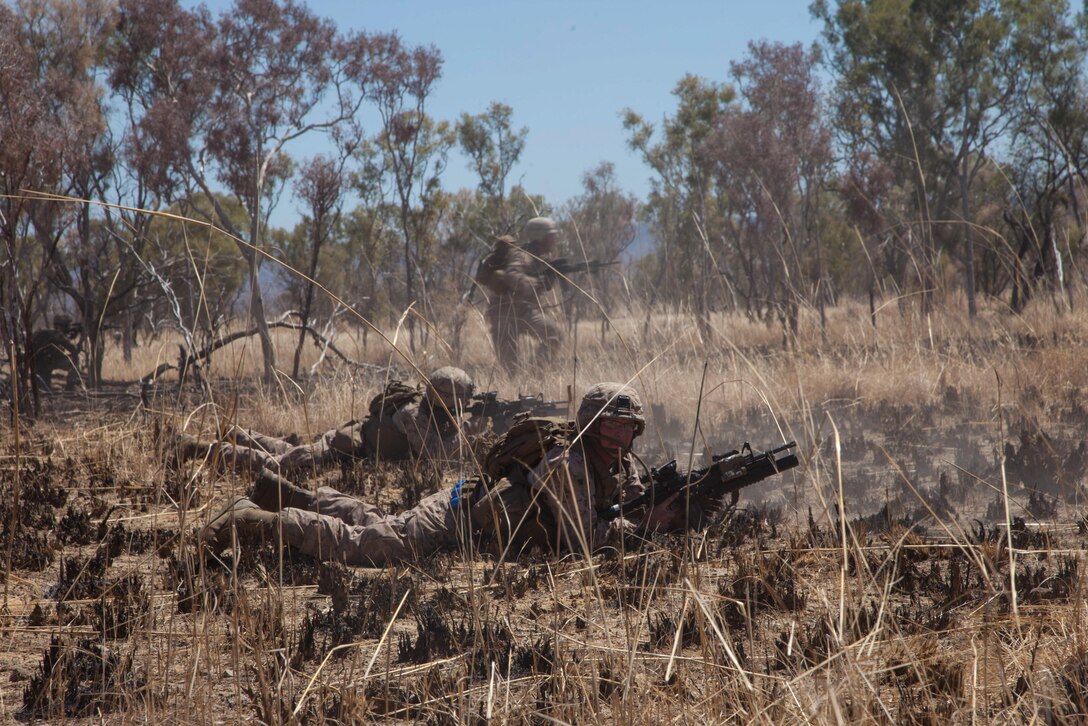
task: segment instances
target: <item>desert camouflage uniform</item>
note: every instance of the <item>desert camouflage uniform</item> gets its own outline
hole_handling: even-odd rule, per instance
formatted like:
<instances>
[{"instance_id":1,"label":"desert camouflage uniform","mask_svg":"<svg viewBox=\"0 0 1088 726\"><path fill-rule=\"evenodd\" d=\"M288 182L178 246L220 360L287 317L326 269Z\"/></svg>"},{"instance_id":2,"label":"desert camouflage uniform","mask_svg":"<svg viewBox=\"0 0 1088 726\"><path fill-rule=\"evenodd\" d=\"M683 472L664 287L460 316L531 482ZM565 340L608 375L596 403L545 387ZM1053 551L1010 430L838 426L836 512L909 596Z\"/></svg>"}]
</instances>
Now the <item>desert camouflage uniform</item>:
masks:
<instances>
[{"instance_id":1,"label":"desert camouflage uniform","mask_svg":"<svg viewBox=\"0 0 1088 726\"><path fill-rule=\"evenodd\" d=\"M446 489L426 497L415 507L395 515L387 515L380 508L327 487L318 490L314 511L297 508L285 508L279 514L282 540L306 554L325 560L334 560L348 565L383 566L389 563L412 560L442 549L455 547L464 540L467 531L460 518L462 512L451 507L451 491Z\"/></svg>"},{"instance_id":2,"label":"desert camouflage uniform","mask_svg":"<svg viewBox=\"0 0 1088 726\"><path fill-rule=\"evenodd\" d=\"M470 461L472 454L463 435L468 431L460 413L475 389L471 377L458 367L446 366L433 371L427 381L422 400L412 395L396 408L372 405L373 414L361 422L354 420L320 435L311 443L299 445L285 438L272 437L246 429L232 428L224 440L206 445L192 439L179 448L180 458L207 456L234 469L257 471L266 468L278 474L297 475L339 462L367 459L378 461L423 461L442 466L448 463Z\"/></svg>"},{"instance_id":3,"label":"desert camouflage uniform","mask_svg":"<svg viewBox=\"0 0 1088 726\"><path fill-rule=\"evenodd\" d=\"M546 314L540 298L554 283L555 278L547 273L548 267L538 260L543 247L532 241L524 248L518 247L510 237L500 237L491 252L482 259L475 280L487 290L489 304L487 314L497 358L505 367L512 368L518 363L518 338L526 333L540 341L541 356L546 359L554 353L562 341L562 332L556 321Z\"/></svg>"},{"instance_id":4,"label":"desert camouflage uniform","mask_svg":"<svg viewBox=\"0 0 1088 726\"><path fill-rule=\"evenodd\" d=\"M338 561L350 565L383 565L409 560L490 536L502 552L515 557L520 546L539 544L576 552L591 551L615 541L615 537L636 527L622 517L609 522L598 516L599 510L643 492L631 455L627 452L606 471L588 462L580 444L553 447L525 477L525 484L503 479L490 488L481 483L462 482L424 498L417 506L399 514L387 515L377 507L327 487L319 488L314 496L287 483L287 495L254 492L253 499L266 509L278 509L280 503L291 503L273 516L267 511L253 516L254 501L242 500L249 513L239 507L238 519L274 529L284 542L317 559ZM599 384L591 388L579 410L579 422L593 426L604 399L612 400L611 391L624 392L624 401L633 401L631 412L606 411L610 417L641 417L641 406L632 390L617 384ZM518 535L524 524L538 539L529 542ZM206 539L221 545L221 524Z\"/></svg>"},{"instance_id":5,"label":"desert camouflage uniform","mask_svg":"<svg viewBox=\"0 0 1088 726\"><path fill-rule=\"evenodd\" d=\"M351 565L376 566L411 560L466 543L472 535L494 536L500 552L511 538L517 543L511 555L524 546L547 546L550 541L530 540L515 535L521 526L532 526L561 550L584 552L583 540L592 551L615 541L618 535L635 527L622 518L607 522L597 517L597 511L617 502L621 493L628 498L643 492L630 458L614 471L598 472L587 466L580 452L557 446L529 474L530 487L503 481L494 490L443 490L424 498L412 509L390 516L377 507L328 487L319 488L313 504L309 509L285 508L278 514L283 542L317 558ZM548 509L540 516L541 503Z\"/></svg>"},{"instance_id":6,"label":"desert camouflage uniform","mask_svg":"<svg viewBox=\"0 0 1088 726\"><path fill-rule=\"evenodd\" d=\"M634 525L621 517L607 522L598 516L598 511L624 499L631 499L643 493L645 489L638 476L633 457L629 454L607 471L599 470L588 463L581 448L577 445L573 447L558 447L551 450L528 475L531 492L550 509L550 520L556 522L556 535L560 549L577 552L592 551L616 542L623 533L634 529Z\"/></svg>"},{"instance_id":7,"label":"desert camouflage uniform","mask_svg":"<svg viewBox=\"0 0 1088 726\"><path fill-rule=\"evenodd\" d=\"M407 403L392 414L376 420L353 421L323 433L310 444L293 445L288 439L269 436L245 429L233 428L225 439L212 445L211 455L236 470L257 471L264 467L280 473L295 475L309 472L338 463L364 459L392 461L417 460L444 462L462 458L462 439L457 424L444 409L433 409L429 401Z\"/></svg>"}]
</instances>

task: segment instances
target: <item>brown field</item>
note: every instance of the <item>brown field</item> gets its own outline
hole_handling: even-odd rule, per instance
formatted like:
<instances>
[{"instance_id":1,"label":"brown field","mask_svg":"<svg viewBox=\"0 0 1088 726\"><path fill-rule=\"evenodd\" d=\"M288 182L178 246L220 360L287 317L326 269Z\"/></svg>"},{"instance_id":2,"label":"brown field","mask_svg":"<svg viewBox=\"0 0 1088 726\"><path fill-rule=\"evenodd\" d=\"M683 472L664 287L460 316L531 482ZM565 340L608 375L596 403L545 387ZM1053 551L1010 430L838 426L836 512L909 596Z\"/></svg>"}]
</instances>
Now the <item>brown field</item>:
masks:
<instances>
[{"instance_id":1,"label":"brown field","mask_svg":"<svg viewBox=\"0 0 1088 726\"><path fill-rule=\"evenodd\" d=\"M47 396L40 419L0 427L3 578L0 720L58 723L348 723L368 721L587 723L944 723L1071 722L1088 718L1088 621L1080 572L1088 542L1084 506L1088 380L1088 313L1060 313L1043 300L1022 316L987 309L971 324L955 299L928 320L908 303L883 307L873 328L867 307L848 304L831 311L826 336L806 317L794 351L784 348L780 330L727 314L713 319L714 340L701 340L688 315L618 315L607 332L596 321L577 324L556 367L513 380L496 366L480 320L473 316L455 341L434 332L410 350L404 330L384 330L401 354L375 334L342 329L335 340L347 355L375 369L321 364L311 382L260 390L256 340L219 350L200 383L168 376L142 398L138 378L178 353L172 339L144 345L129 365L111 350L103 391ZM760 450L796 439L803 466L745 492L737 511L689 538L660 537L636 549L587 559L545 557L503 563L485 555L441 554L415 565L381 570L325 565L270 546L217 560L198 557L192 534L227 498L248 490L248 478L169 464L174 432L210 435L234 422L272 433L314 433L360 415L390 368L402 376L452 363L468 369L482 389L566 399L597 380L631 380L652 415L636 451L649 463L694 460L749 442ZM326 474L328 482L397 509L436 484L386 466ZM279 366L288 368L295 336L278 337Z\"/></svg>"}]
</instances>

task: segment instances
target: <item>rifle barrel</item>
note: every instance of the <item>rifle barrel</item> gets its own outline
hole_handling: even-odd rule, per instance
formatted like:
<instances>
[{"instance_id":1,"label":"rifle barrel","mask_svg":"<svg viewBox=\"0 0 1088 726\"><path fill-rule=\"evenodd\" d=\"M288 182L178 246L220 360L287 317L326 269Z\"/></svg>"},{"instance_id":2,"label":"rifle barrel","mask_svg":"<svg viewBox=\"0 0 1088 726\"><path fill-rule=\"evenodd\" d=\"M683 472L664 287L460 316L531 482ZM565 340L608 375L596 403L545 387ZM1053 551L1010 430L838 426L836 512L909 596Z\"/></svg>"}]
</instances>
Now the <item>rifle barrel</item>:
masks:
<instances>
[{"instance_id":1,"label":"rifle barrel","mask_svg":"<svg viewBox=\"0 0 1088 726\"><path fill-rule=\"evenodd\" d=\"M714 496L720 497L792 468L799 466L799 461L795 453L779 456L785 452L792 452L797 442L790 442L771 450L762 452L751 452L746 455L738 454L727 455L715 459L711 465L705 468L682 473L677 471L674 460L660 468L652 470L649 486L644 493L630 500L613 505L599 512L599 516L609 520L658 500L662 501L675 493L693 487L693 493L700 493L706 485L712 486ZM723 463L733 458L737 459L737 467L720 473L720 477L704 483Z\"/></svg>"}]
</instances>

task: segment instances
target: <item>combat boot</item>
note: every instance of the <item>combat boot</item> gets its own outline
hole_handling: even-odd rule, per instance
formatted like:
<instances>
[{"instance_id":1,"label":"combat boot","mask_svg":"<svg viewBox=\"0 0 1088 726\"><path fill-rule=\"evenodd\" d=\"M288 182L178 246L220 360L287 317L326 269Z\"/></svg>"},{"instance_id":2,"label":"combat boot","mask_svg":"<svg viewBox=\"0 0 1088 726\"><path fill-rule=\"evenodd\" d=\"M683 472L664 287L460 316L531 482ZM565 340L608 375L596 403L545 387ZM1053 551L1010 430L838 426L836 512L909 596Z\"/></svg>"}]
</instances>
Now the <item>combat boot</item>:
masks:
<instances>
[{"instance_id":1,"label":"combat boot","mask_svg":"<svg viewBox=\"0 0 1088 726\"><path fill-rule=\"evenodd\" d=\"M271 512L277 512L284 508L293 508L316 511L316 496L310 491L298 486L267 468L263 468L260 472L254 485L251 500L262 509Z\"/></svg>"},{"instance_id":2,"label":"combat boot","mask_svg":"<svg viewBox=\"0 0 1088 726\"><path fill-rule=\"evenodd\" d=\"M278 514L263 510L251 500L243 497L232 502L210 521L199 533L199 539L208 549L218 552L230 545L232 540L232 525L236 531L239 540L251 540L263 537L272 538L277 536Z\"/></svg>"},{"instance_id":3,"label":"combat boot","mask_svg":"<svg viewBox=\"0 0 1088 726\"><path fill-rule=\"evenodd\" d=\"M174 451L177 463L181 463L193 459L203 458L207 456L212 446L212 444L200 440L189 434L181 433L176 436L174 443Z\"/></svg>"},{"instance_id":4,"label":"combat boot","mask_svg":"<svg viewBox=\"0 0 1088 726\"><path fill-rule=\"evenodd\" d=\"M222 439L236 446L251 448L258 447L248 430L236 425L231 425L227 430Z\"/></svg>"}]
</instances>

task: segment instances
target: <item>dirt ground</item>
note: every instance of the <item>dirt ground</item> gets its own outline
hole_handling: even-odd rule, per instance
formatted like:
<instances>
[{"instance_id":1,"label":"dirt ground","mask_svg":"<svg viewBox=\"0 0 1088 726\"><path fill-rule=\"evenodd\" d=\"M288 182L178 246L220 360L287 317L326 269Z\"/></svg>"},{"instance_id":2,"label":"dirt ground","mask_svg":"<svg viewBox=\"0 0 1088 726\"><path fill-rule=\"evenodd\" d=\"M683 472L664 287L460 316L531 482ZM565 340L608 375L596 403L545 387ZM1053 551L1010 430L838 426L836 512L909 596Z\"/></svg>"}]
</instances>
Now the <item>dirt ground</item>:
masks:
<instances>
[{"instance_id":1,"label":"dirt ground","mask_svg":"<svg viewBox=\"0 0 1088 726\"><path fill-rule=\"evenodd\" d=\"M858 719L885 724L1038 718L1060 721L1087 713L1088 683L1081 572L1088 533L1083 513L1086 415L1077 396L1048 403L1040 417L1023 416L1021 405L1004 417L950 385L932 405L828 401L809 411L785 412L813 424L797 428L801 467L746 491L738 508L702 532L657 538L587 560L539 553L508 563L485 553L441 553L412 566L372 569L323 564L268 544L213 559L194 547L193 532L229 496L247 491L248 479L171 462L171 432L177 418L143 410L135 387L117 384L101 395L52 395L33 426L0 429L0 515L3 562L0 662L0 718L7 722L348 723L368 720L653 723L671 721L774 723ZM755 407L692 437L693 425L656 410L638 450L648 464L685 456L696 439L694 463L746 441L765 449L784 439L776 423ZM395 467L358 466L325 474L324 482L396 510L444 483L405 475Z\"/></svg>"}]
</instances>

